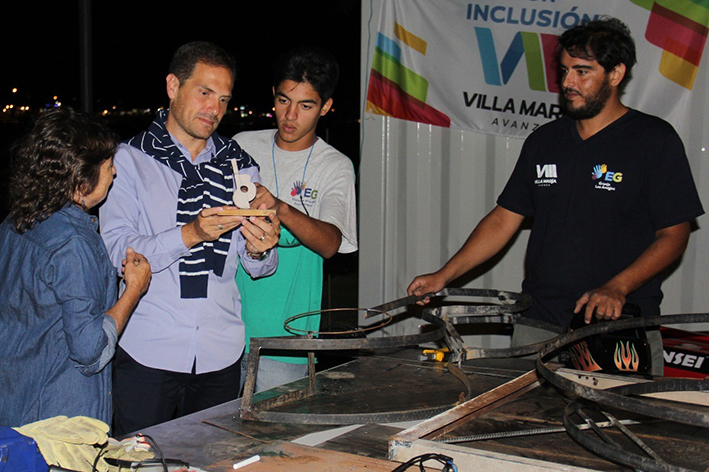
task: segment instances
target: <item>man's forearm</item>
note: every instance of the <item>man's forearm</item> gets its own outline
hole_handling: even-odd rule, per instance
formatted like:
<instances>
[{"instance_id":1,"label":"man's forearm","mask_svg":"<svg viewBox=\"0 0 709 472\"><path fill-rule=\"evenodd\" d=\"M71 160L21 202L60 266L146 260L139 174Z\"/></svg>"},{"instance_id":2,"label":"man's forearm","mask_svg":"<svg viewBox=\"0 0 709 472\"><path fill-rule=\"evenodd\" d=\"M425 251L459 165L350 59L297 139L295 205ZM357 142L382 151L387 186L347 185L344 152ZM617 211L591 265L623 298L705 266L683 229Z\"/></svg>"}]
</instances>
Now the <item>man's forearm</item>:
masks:
<instances>
[{"instance_id":1,"label":"man's forearm","mask_svg":"<svg viewBox=\"0 0 709 472\"><path fill-rule=\"evenodd\" d=\"M446 284L478 266L497 254L510 240L519 228L524 218L523 216L497 206L484 218L480 222L470 235L462 247L439 271L446 280Z\"/></svg>"}]
</instances>

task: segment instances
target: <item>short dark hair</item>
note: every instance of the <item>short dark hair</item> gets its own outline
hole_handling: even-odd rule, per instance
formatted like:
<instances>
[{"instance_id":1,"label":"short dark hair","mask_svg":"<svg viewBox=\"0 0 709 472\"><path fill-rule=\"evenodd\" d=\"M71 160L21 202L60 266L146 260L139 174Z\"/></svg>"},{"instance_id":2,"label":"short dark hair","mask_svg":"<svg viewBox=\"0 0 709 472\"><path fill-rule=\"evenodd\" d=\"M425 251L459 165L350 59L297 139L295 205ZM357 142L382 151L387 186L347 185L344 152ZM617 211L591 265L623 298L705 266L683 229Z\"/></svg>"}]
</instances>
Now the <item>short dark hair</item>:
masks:
<instances>
[{"instance_id":1,"label":"short dark hair","mask_svg":"<svg viewBox=\"0 0 709 472\"><path fill-rule=\"evenodd\" d=\"M35 122L31 130L12 146L12 173L9 188L11 217L17 231L21 234L33 227L36 222L44 220L72 201L76 190L86 194L91 193L99 182L101 164L114 155L119 138L109 129L86 114L64 107L44 112Z\"/></svg>"},{"instance_id":2,"label":"short dark hair","mask_svg":"<svg viewBox=\"0 0 709 472\"><path fill-rule=\"evenodd\" d=\"M628 27L621 21L612 17L605 16L598 19L586 22L567 30L559 36L559 55L565 50L570 56L587 60L596 60L604 69L608 73L621 63L626 66L626 76L630 76L630 71L636 62L636 53L635 44Z\"/></svg>"},{"instance_id":3,"label":"short dark hair","mask_svg":"<svg viewBox=\"0 0 709 472\"><path fill-rule=\"evenodd\" d=\"M233 79L236 79L236 64L234 58L222 48L210 42L204 41L195 41L183 45L177 49L172 58L168 72L175 75L181 84L188 80L192 75L197 63L203 63L210 66L224 67L230 71Z\"/></svg>"},{"instance_id":4,"label":"short dark hair","mask_svg":"<svg viewBox=\"0 0 709 472\"><path fill-rule=\"evenodd\" d=\"M291 80L299 83L306 82L310 84L320 97L323 104L332 97L339 78L339 67L333 55L327 50L313 46L303 46L287 52L278 59L274 66L274 72L273 86L275 90L284 80Z\"/></svg>"}]
</instances>

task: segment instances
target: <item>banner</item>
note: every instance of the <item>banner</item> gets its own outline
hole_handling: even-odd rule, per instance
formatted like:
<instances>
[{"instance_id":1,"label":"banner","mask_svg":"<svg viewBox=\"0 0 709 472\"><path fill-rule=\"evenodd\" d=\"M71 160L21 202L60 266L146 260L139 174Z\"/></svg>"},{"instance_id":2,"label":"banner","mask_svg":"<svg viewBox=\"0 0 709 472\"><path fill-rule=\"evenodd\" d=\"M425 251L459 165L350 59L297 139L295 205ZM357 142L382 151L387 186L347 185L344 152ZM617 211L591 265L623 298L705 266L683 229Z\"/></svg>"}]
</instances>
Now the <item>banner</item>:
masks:
<instances>
[{"instance_id":1,"label":"banner","mask_svg":"<svg viewBox=\"0 0 709 472\"><path fill-rule=\"evenodd\" d=\"M560 116L558 68L556 53L557 35L581 22L607 15L618 18L628 25L636 44L638 61L620 99L626 106L668 119L680 132L691 127L690 107L694 99L706 101L706 87L694 87L699 83L706 84L707 57L704 53L709 23L709 0L518 0L469 2L457 0L383 0L378 30L371 37L371 70L369 75L366 112L434 125L523 138L539 126Z\"/></svg>"}]
</instances>

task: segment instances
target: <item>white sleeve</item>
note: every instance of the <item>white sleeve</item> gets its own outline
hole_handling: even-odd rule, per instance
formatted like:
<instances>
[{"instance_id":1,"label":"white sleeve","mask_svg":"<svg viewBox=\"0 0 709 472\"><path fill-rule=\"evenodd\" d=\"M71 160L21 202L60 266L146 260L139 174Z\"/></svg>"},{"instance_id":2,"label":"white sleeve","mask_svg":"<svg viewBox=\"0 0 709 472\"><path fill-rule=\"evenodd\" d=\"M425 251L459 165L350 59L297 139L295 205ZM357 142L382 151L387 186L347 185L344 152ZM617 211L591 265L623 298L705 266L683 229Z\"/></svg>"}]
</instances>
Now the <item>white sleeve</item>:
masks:
<instances>
[{"instance_id":1,"label":"white sleeve","mask_svg":"<svg viewBox=\"0 0 709 472\"><path fill-rule=\"evenodd\" d=\"M318 195L322 200L318 219L336 226L342 234L342 240L338 252L343 253L350 253L358 250L356 220L355 178L352 163L344 155L342 159L337 159L328 169L329 178L327 180L327 186L322 189L323 195Z\"/></svg>"}]
</instances>

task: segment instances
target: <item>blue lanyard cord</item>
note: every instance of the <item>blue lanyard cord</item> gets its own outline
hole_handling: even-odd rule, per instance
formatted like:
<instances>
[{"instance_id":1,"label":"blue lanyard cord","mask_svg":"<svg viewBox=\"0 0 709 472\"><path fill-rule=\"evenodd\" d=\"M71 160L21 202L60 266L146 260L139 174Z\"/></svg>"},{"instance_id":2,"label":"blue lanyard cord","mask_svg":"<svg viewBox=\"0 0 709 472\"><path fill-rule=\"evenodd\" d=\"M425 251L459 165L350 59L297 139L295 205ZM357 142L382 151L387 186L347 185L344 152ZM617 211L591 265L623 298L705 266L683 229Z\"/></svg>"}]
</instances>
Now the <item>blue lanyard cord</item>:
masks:
<instances>
[{"instance_id":1,"label":"blue lanyard cord","mask_svg":"<svg viewBox=\"0 0 709 472\"><path fill-rule=\"evenodd\" d=\"M274 177L276 188L276 198L279 198L279 194L280 190L277 173L277 169L275 159L275 152L276 140L278 135L278 131L274 132L274 137L272 145L272 164L274 173ZM316 135L313 143L311 147L303 169L302 182L303 188L305 185L305 178L308 164L312 154L315 145L318 139ZM310 216L308 211L304 203L302 193L305 188L301 189L300 198L301 204L307 216Z\"/></svg>"}]
</instances>

